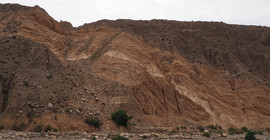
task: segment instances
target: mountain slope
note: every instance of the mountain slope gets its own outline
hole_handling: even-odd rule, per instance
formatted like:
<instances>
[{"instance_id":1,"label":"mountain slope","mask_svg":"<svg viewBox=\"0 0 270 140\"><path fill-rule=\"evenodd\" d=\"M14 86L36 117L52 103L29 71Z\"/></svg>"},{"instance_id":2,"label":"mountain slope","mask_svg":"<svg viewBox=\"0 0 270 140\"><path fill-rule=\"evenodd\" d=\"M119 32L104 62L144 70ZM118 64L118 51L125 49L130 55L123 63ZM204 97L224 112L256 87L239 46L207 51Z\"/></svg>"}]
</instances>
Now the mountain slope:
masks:
<instances>
[{"instance_id":1,"label":"mountain slope","mask_svg":"<svg viewBox=\"0 0 270 140\"><path fill-rule=\"evenodd\" d=\"M263 128L269 126L270 122L270 68L269 64L270 44L270 29L265 27L230 25L222 23L200 22L186 22L155 20L149 21L141 21L121 20L111 21L105 20L75 28L67 22L57 22L38 6L30 7L6 4L0 6L0 37L1 49L0 54L1 108L0 123L10 129L14 123L23 123L27 124L25 129L30 131L37 124L50 125L55 128L65 131L72 130L91 131L95 130L84 123L84 118L96 117L103 121L102 130L115 130L119 129L110 119L110 114L117 109L123 109L133 116L131 122L137 124L132 130L137 130L157 128L173 128L183 125L202 125L217 124L225 128L232 126L239 127L246 126L252 128Z\"/></svg>"}]
</instances>

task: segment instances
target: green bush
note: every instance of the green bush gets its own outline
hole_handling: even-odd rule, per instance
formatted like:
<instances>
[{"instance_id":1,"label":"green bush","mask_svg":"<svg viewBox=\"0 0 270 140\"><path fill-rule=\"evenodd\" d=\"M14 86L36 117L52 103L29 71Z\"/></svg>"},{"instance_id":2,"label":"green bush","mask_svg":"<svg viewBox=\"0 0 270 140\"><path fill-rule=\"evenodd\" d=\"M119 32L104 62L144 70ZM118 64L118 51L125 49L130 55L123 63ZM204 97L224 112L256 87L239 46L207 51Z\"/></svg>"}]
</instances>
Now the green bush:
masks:
<instances>
[{"instance_id":1,"label":"green bush","mask_svg":"<svg viewBox=\"0 0 270 140\"><path fill-rule=\"evenodd\" d=\"M93 136L91 139L92 140L96 140L96 137Z\"/></svg>"},{"instance_id":2,"label":"green bush","mask_svg":"<svg viewBox=\"0 0 270 140\"><path fill-rule=\"evenodd\" d=\"M121 136L117 136L117 137L112 138L112 140L129 140L129 139Z\"/></svg>"},{"instance_id":3,"label":"green bush","mask_svg":"<svg viewBox=\"0 0 270 140\"><path fill-rule=\"evenodd\" d=\"M243 134L245 132L242 130L240 130L236 128L230 127L229 126L228 131L230 135L235 134Z\"/></svg>"},{"instance_id":4,"label":"green bush","mask_svg":"<svg viewBox=\"0 0 270 140\"><path fill-rule=\"evenodd\" d=\"M102 124L100 120L96 118L91 118L93 119L86 119L85 122L86 123L90 126L93 126L97 128L101 128L100 127Z\"/></svg>"},{"instance_id":5,"label":"green bush","mask_svg":"<svg viewBox=\"0 0 270 140\"><path fill-rule=\"evenodd\" d=\"M122 125L126 127L127 127L128 122L131 118L132 120L132 116L128 116L126 112L127 111L121 110L119 110L111 114L112 121L113 119L118 125Z\"/></svg>"},{"instance_id":6,"label":"green bush","mask_svg":"<svg viewBox=\"0 0 270 140\"><path fill-rule=\"evenodd\" d=\"M252 131L247 131L246 135L245 136L245 140L256 140L255 133Z\"/></svg>"},{"instance_id":7,"label":"green bush","mask_svg":"<svg viewBox=\"0 0 270 140\"><path fill-rule=\"evenodd\" d=\"M202 126L198 126L197 129L201 132L205 131L204 130L204 127Z\"/></svg>"},{"instance_id":8,"label":"green bush","mask_svg":"<svg viewBox=\"0 0 270 140\"><path fill-rule=\"evenodd\" d=\"M249 131L248 130L248 128L246 127L242 127L241 130L245 132Z\"/></svg>"},{"instance_id":9,"label":"green bush","mask_svg":"<svg viewBox=\"0 0 270 140\"><path fill-rule=\"evenodd\" d=\"M208 137L210 137L210 134L208 132L205 132L204 131L203 136Z\"/></svg>"}]
</instances>

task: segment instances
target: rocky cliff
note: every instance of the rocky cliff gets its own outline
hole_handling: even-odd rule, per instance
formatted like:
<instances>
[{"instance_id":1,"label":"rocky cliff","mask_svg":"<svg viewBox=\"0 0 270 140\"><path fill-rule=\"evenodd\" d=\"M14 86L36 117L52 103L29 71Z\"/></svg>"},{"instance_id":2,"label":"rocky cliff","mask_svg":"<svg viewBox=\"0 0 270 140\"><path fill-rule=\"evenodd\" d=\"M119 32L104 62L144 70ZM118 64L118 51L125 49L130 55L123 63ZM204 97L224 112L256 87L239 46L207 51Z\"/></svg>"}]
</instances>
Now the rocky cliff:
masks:
<instances>
[{"instance_id":1,"label":"rocky cliff","mask_svg":"<svg viewBox=\"0 0 270 140\"><path fill-rule=\"evenodd\" d=\"M110 115L114 110L123 109L133 116L131 123L136 124L133 129L170 128L186 125L191 126L216 124L226 128L231 126L236 127L264 128L270 125L270 27L230 25L225 23L207 22L185 22L161 20L142 21L122 20L111 21L104 20L74 28L70 23L62 21L58 22L51 17L41 7L28 7L11 4L0 4L0 104L1 108L0 123L8 128L15 124L26 123L25 130L30 130L38 124L49 125L63 131L75 130L88 131L96 130L83 122L85 118L98 117L103 123L101 130L116 130L120 129L110 120Z\"/></svg>"}]
</instances>

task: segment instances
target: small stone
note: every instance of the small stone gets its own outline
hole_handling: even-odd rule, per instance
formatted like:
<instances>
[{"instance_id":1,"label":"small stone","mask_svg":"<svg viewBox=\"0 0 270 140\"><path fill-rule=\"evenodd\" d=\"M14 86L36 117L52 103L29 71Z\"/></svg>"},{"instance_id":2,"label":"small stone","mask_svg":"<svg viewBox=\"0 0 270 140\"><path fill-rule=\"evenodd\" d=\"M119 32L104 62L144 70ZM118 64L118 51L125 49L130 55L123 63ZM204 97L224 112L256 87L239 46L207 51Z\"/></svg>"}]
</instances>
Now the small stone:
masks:
<instances>
[{"instance_id":1,"label":"small stone","mask_svg":"<svg viewBox=\"0 0 270 140\"><path fill-rule=\"evenodd\" d=\"M16 131L15 136L20 136L21 135L18 131L17 133Z\"/></svg>"},{"instance_id":2,"label":"small stone","mask_svg":"<svg viewBox=\"0 0 270 140\"><path fill-rule=\"evenodd\" d=\"M48 108L53 108L53 104L49 103L48 104Z\"/></svg>"},{"instance_id":3,"label":"small stone","mask_svg":"<svg viewBox=\"0 0 270 140\"><path fill-rule=\"evenodd\" d=\"M87 136L89 134L87 132L83 132L82 135Z\"/></svg>"},{"instance_id":4,"label":"small stone","mask_svg":"<svg viewBox=\"0 0 270 140\"><path fill-rule=\"evenodd\" d=\"M96 98L95 97L95 101L98 101L100 99Z\"/></svg>"},{"instance_id":5,"label":"small stone","mask_svg":"<svg viewBox=\"0 0 270 140\"><path fill-rule=\"evenodd\" d=\"M78 130L74 131L73 135L74 134L75 135L79 135L79 131Z\"/></svg>"},{"instance_id":6,"label":"small stone","mask_svg":"<svg viewBox=\"0 0 270 140\"><path fill-rule=\"evenodd\" d=\"M227 137L227 136L224 132L222 136L223 137Z\"/></svg>"}]
</instances>

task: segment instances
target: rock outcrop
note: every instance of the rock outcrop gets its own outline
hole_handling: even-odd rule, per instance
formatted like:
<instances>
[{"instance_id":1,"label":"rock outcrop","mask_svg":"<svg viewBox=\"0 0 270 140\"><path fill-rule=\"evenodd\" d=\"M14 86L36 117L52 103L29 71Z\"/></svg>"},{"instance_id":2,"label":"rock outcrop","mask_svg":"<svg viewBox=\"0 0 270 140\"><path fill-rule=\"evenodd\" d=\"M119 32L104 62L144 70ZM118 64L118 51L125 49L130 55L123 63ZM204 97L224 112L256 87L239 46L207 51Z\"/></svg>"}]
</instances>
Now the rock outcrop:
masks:
<instances>
[{"instance_id":1,"label":"rock outcrop","mask_svg":"<svg viewBox=\"0 0 270 140\"><path fill-rule=\"evenodd\" d=\"M26 124L26 130L32 130L36 124L49 125L60 130L66 131L70 130L91 131L96 130L84 123L84 118L98 117L103 123L102 130L115 130L119 129L110 119L110 114L117 109L123 109L133 116L132 122L138 127L147 128L155 127L166 128L172 128L183 125L202 125L217 124L225 128L232 126L237 127L264 128L270 125L270 36L270 27L230 25L224 23L206 22L184 22L159 20L143 21L121 20L112 21L104 20L84 25L75 29L69 22L57 22L38 6L28 7L1 3L0 8L0 103L1 108L0 123L10 129L13 124L22 123Z\"/></svg>"}]
</instances>

